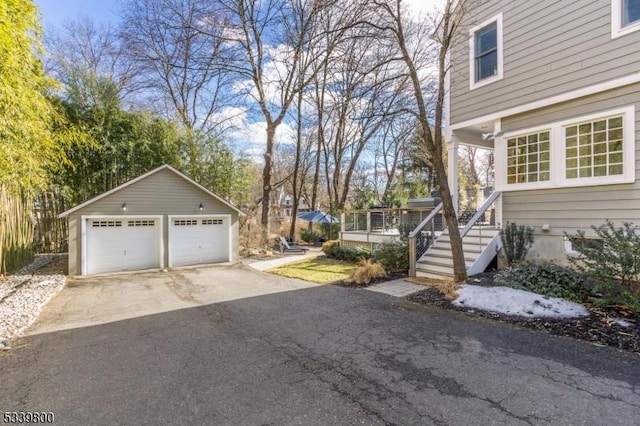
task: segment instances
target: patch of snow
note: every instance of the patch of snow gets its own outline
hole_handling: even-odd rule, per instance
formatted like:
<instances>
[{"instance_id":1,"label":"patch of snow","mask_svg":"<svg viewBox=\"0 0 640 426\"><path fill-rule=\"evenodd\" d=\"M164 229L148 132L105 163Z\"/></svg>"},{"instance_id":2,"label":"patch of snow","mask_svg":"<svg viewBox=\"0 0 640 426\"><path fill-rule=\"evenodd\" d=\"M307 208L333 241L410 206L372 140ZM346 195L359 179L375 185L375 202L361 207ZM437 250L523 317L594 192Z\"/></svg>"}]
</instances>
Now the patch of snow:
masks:
<instances>
[{"instance_id":1,"label":"patch of snow","mask_svg":"<svg viewBox=\"0 0 640 426\"><path fill-rule=\"evenodd\" d=\"M627 328L632 326L633 324L621 318L612 318L613 321L618 325L624 328Z\"/></svg>"},{"instance_id":2,"label":"patch of snow","mask_svg":"<svg viewBox=\"0 0 640 426\"><path fill-rule=\"evenodd\" d=\"M457 292L458 296L452 303L457 306L474 308L482 310L516 316L530 317L563 318L575 318L588 316L589 312L583 305L558 298L551 298L527 291L503 287L484 287L472 285L463 285Z\"/></svg>"}]
</instances>

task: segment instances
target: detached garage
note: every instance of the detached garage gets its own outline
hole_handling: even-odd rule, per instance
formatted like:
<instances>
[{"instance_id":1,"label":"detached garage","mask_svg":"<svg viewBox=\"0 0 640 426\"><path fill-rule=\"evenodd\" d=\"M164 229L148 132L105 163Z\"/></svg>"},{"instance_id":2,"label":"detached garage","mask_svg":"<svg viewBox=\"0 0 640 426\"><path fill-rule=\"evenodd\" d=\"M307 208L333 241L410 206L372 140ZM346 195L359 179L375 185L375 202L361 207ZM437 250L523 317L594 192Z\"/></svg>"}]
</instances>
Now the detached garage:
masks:
<instances>
[{"instance_id":1,"label":"detached garage","mask_svg":"<svg viewBox=\"0 0 640 426\"><path fill-rule=\"evenodd\" d=\"M243 214L239 209L168 165L164 165L75 207L61 214L61 218L69 218L69 275L84 275L230 262L238 259L239 215Z\"/></svg>"}]
</instances>

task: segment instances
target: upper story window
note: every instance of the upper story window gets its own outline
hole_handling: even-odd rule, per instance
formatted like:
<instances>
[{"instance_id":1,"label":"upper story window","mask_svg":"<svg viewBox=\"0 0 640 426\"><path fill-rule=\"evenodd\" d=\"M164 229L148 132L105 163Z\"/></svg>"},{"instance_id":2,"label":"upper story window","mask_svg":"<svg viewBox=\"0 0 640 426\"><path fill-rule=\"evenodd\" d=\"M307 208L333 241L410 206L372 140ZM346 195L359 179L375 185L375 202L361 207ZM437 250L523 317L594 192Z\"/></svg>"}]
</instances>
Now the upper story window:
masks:
<instances>
[{"instance_id":1,"label":"upper story window","mask_svg":"<svg viewBox=\"0 0 640 426\"><path fill-rule=\"evenodd\" d=\"M470 88L471 90L494 81L501 79L503 74L503 58L502 13L492 18L471 29L470 34Z\"/></svg>"},{"instance_id":2,"label":"upper story window","mask_svg":"<svg viewBox=\"0 0 640 426\"><path fill-rule=\"evenodd\" d=\"M612 0L611 12L612 18L612 22L611 26L612 30L612 39L640 29L640 0Z\"/></svg>"}]
</instances>

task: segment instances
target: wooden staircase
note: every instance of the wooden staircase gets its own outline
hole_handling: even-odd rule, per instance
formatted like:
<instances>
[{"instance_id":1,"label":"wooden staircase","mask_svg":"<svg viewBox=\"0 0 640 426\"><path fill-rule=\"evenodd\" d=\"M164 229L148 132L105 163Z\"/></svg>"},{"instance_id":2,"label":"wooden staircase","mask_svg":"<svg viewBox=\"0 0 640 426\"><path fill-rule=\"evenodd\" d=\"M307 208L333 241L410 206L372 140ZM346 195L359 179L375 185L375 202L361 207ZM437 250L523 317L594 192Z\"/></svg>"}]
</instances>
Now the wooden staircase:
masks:
<instances>
[{"instance_id":1,"label":"wooden staircase","mask_svg":"<svg viewBox=\"0 0 640 426\"><path fill-rule=\"evenodd\" d=\"M463 238L463 243L464 257L468 275L476 274L484 271L498 251L500 242L499 231L495 226L479 225L474 225ZM449 234L446 229L434 243L416 263L415 271L417 277L427 277L434 278L453 277L453 260L451 252Z\"/></svg>"},{"instance_id":2,"label":"wooden staircase","mask_svg":"<svg viewBox=\"0 0 640 426\"><path fill-rule=\"evenodd\" d=\"M453 259L450 246L450 237L447 229L441 232L436 228L436 216L441 215L442 203L409 234L410 275L414 276L440 279L449 277L453 277ZM500 192L494 192L486 201L484 205L469 219L465 226L460 228L460 234L462 238L465 264L469 276L483 272L495 257L502 246L499 230L499 226L494 225L494 220L486 220L485 215L500 196Z\"/></svg>"}]
</instances>

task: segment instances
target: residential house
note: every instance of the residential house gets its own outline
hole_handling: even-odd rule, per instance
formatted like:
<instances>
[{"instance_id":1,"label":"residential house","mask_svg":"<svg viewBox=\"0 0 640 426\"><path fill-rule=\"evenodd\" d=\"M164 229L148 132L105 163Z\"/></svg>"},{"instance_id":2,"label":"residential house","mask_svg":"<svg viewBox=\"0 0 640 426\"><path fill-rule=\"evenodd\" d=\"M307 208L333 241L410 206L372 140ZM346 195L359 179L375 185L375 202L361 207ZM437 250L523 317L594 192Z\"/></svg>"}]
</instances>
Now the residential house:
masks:
<instances>
[{"instance_id":1,"label":"residential house","mask_svg":"<svg viewBox=\"0 0 640 426\"><path fill-rule=\"evenodd\" d=\"M450 57L452 68L449 80L449 114L446 135L449 150L454 154L460 144L495 149L495 187L502 194L497 200L499 221L503 224L509 221L534 227L535 241L529 256L534 260L562 261L572 251L571 240L565 241L565 232L571 235L609 220L616 222L630 221L640 224L640 19L640 0L536 1L491 0L479 3L471 9L463 30L465 34L452 50ZM454 186L456 173L451 173Z\"/></svg>"}]
</instances>

